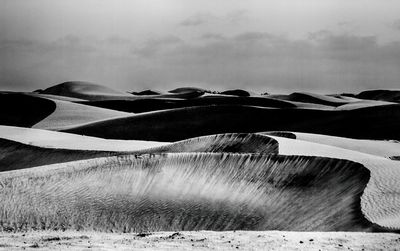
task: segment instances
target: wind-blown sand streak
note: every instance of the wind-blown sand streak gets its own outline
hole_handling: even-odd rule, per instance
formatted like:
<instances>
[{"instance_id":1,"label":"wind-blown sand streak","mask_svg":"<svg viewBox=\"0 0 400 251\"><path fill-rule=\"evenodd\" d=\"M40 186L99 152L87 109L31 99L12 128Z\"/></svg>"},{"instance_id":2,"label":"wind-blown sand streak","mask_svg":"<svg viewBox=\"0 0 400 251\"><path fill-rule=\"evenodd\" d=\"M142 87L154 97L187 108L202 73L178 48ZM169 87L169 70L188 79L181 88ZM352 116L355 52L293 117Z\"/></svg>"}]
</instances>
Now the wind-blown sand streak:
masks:
<instances>
[{"instance_id":1,"label":"wind-blown sand streak","mask_svg":"<svg viewBox=\"0 0 400 251\"><path fill-rule=\"evenodd\" d=\"M317 231L358 230L367 231L373 229L373 225L363 218L360 208L360 197L369 179L369 171L361 165L350 161L316 157L238 154L187 154L171 154L136 156L132 155L94 159L0 173L1 225L4 230L45 229L90 229L106 231L125 231L196 230L204 229L213 230L310 230Z\"/></svg>"}]
</instances>

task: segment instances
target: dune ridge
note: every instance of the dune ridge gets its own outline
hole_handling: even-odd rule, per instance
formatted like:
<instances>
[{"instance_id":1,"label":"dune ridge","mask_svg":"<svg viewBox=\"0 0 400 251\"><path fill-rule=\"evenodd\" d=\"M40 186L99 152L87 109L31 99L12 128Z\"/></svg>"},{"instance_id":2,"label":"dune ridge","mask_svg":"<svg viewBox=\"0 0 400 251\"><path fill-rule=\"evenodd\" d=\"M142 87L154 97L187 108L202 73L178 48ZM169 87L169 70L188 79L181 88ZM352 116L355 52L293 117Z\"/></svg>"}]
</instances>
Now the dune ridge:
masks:
<instances>
[{"instance_id":1,"label":"dune ridge","mask_svg":"<svg viewBox=\"0 0 400 251\"><path fill-rule=\"evenodd\" d=\"M103 100L108 99L129 98L134 96L132 94L117 91L107 87L100 85L92 83L81 81L70 81L52 86L44 90L39 90L35 92L42 94L46 94L76 98L88 100Z\"/></svg>"},{"instance_id":2,"label":"dune ridge","mask_svg":"<svg viewBox=\"0 0 400 251\"><path fill-rule=\"evenodd\" d=\"M99 157L123 155L124 154L134 154L136 155L154 153L205 152L217 152L274 154L278 154L278 145L276 140L262 135L252 134L223 134L206 136L184 140L172 143L162 142L131 141L107 140L70 134L33 129L0 127L0 132L4 133L0 139L0 172L33 167L42 165L67 162L72 161ZM46 138L52 138L48 141Z\"/></svg>"},{"instance_id":3,"label":"dune ridge","mask_svg":"<svg viewBox=\"0 0 400 251\"><path fill-rule=\"evenodd\" d=\"M174 154L150 155L135 156L129 155L94 159L0 173L0 199L6 203L1 204L1 228L6 229L90 229L107 231L127 232L171 230L254 230L311 230L315 231L342 230L356 230L369 231L374 227L362 217L359 200L362 192L369 179L369 171L360 164L345 160L315 157L242 154L208 153L178 153ZM334 186L339 181L342 186Z\"/></svg>"}]
</instances>

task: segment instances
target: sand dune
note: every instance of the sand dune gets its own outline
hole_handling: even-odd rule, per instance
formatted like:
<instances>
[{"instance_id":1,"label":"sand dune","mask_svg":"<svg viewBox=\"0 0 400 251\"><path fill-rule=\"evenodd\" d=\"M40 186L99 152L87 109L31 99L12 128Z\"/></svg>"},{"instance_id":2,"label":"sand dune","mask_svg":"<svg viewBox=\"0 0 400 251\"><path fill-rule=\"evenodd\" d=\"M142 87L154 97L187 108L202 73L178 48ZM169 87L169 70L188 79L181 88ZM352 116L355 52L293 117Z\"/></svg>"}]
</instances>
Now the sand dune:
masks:
<instances>
[{"instance_id":1,"label":"sand dune","mask_svg":"<svg viewBox=\"0 0 400 251\"><path fill-rule=\"evenodd\" d=\"M3 189L0 190L2 228L22 229L85 229L121 231L188 230L232 230L236 229L253 230L317 230L321 231L338 230L372 230L373 226L363 218L360 208L360 197L369 179L369 171L360 164L344 160L314 157L235 154L177 154L142 156L133 155L102 158L0 173L0 179Z\"/></svg>"},{"instance_id":2,"label":"sand dune","mask_svg":"<svg viewBox=\"0 0 400 251\"><path fill-rule=\"evenodd\" d=\"M221 106L211 106L191 107L144 113L125 118L102 121L64 130L65 132L115 139L130 139L160 141L176 141L199 136L230 132L286 131L293 131L332 135L346 137L372 139L400 139L400 105L395 105L371 107L346 111L301 109L276 109L248 106Z\"/></svg>"},{"instance_id":3,"label":"sand dune","mask_svg":"<svg viewBox=\"0 0 400 251\"><path fill-rule=\"evenodd\" d=\"M313 93L300 92L296 92L289 95L280 95L279 97L280 99L294 101L306 103L312 103L330 106L338 106L346 104L353 101L347 100L345 100L338 98L326 95L322 95Z\"/></svg>"},{"instance_id":4,"label":"sand dune","mask_svg":"<svg viewBox=\"0 0 400 251\"><path fill-rule=\"evenodd\" d=\"M277 108L296 108L296 105L290 102L263 97L237 97L217 95L209 95L191 99L161 98L145 98L134 100L117 100L93 101L79 102L82 104L116 110L120 111L138 113L161 110L180 108L200 106L221 105L243 105L264 107Z\"/></svg>"},{"instance_id":5,"label":"sand dune","mask_svg":"<svg viewBox=\"0 0 400 251\"><path fill-rule=\"evenodd\" d=\"M0 126L0 171L15 170L37 166L99 157L120 155L129 153L138 155L151 153L178 152L217 152L274 154L278 154L278 144L273 138L255 134L228 134L212 135L180 141L175 143L126 140L106 140L104 139L50 131L12 127Z\"/></svg>"},{"instance_id":6,"label":"sand dune","mask_svg":"<svg viewBox=\"0 0 400 251\"><path fill-rule=\"evenodd\" d=\"M48 88L43 90L36 91L41 94L46 94L63 96L76 98L88 100L102 100L124 98L130 98L134 96L132 94L117 91L104 86L92 83L79 81L72 81L68 82L65 82Z\"/></svg>"},{"instance_id":7,"label":"sand dune","mask_svg":"<svg viewBox=\"0 0 400 251\"><path fill-rule=\"evenodd\" d=\"M362 99L379 100L399 103L400 101L400 90L367 90L369 91L364 91L356 95L356 97Z\"/></svg>"},{"instance_id":8,"label":"sand dune","mask_svg":"<svg viewBox=\"0 0 400 251\"><path fill-rule=\"evenodd\" d=\"M220 93L220 94L229 95L237 96L242 97L247 97L251 95L248 91L243 90L239 89L234 89L236 90L228 90L221 92Z\"/></svg>"},{"instance_id":9,"label":"sand dune","mask_svg":"<svg viewBox=\"0 0 400 251\"><path fill-rule=\"evenodd\" d=\"M33 126L34 128L43 129L59 130L88 123L109 119L125 117L131 116L131 114L113 110L89 106L72 102L54 99L53 101L56 106L55 110L45 118Z\"/></svg>"},{"instance_id":10,"label":"sand dune","mask_svg":"<svg viewBox=\"0 0 400 251\"><path fill-rule=\"evenodd\" d=\"M326 95L298 92L289 95L257 94L244 90L213 91L194 87L184 87L164 92L148 90L131 94L84 82L68 82L32 93L0 92L0 228L5 231L17 231L31 229L65 229L125 232L136 231L229 230L348 231L389 231L400 232L400 130L400 107L397 91L368 91L357 94L334 94Z\"/></svg>"}]
</instances>

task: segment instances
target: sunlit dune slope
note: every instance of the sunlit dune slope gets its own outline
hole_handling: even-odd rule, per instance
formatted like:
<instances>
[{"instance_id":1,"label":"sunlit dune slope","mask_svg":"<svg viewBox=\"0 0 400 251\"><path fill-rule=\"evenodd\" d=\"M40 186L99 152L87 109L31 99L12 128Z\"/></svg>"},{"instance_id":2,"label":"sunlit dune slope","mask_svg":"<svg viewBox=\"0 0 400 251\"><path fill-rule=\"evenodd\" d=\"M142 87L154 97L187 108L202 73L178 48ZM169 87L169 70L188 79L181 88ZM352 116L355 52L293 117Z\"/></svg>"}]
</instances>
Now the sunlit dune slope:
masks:
<instances>
[{"instance_id":1,"label":"sunlit dune slope","mask_svg":"<svg viewBox=\"0 0 400 251\"><path fill-rule=\"evenodd\" d=\"M347 138L331 136L317 134L301 133L294 133L297 139L312 142L328 145L334 146L342 148L356 151L366 153L383 157L400 156L400 142L394 141L370 140L362 140Z\"/></svg>"},{"instance_id":2,"label":"sunlit dune slope","mask_svg":"<svg viewBox=\"0 0 400 251\"><path fill-rule=\"evenodd\" d=\"M89 106L67 101L53 99L52 101L57 105L54 112L33 126L34 128L60 130L64 128L68 128L72 126L77 126L83 124L109 119L125 117L131 116L131 114L113 110Z\"/></svg>"}]
</instances>

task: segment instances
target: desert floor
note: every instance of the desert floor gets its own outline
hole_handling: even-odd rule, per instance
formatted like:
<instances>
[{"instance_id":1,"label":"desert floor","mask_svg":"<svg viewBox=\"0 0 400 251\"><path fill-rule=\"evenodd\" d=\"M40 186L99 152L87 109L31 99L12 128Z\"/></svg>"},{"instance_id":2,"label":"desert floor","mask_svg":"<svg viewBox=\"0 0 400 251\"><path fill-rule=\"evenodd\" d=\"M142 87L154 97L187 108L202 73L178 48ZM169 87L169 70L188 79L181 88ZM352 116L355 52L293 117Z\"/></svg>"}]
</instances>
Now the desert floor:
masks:
<instances>
[{"instance_id":1,"label":"desert floor","mask_svg":"<svg viewBox=\"0 0 400 251\"><path fill-rule=\"evenodd\" d=\"M400 244L400 235L392 233L334 232L298 232L276 231L236 231L216 232L212 231L180 232L163 232L136 234L132 233L126 234L68 231L64 232L46 231L35 231L24 233L0 233L0 250L19 250L23 249L42 250L153 250L257 250L399 250Z\"/></svg>"}]
</instances>

